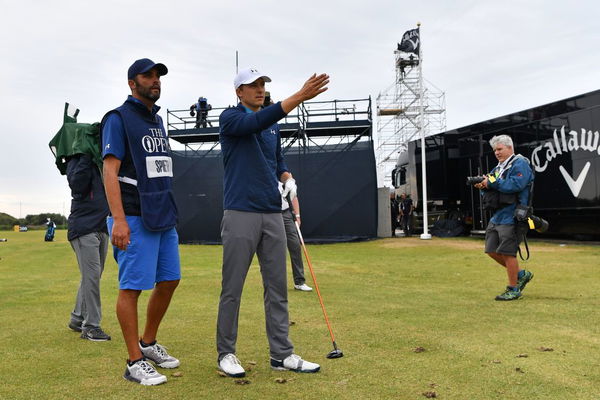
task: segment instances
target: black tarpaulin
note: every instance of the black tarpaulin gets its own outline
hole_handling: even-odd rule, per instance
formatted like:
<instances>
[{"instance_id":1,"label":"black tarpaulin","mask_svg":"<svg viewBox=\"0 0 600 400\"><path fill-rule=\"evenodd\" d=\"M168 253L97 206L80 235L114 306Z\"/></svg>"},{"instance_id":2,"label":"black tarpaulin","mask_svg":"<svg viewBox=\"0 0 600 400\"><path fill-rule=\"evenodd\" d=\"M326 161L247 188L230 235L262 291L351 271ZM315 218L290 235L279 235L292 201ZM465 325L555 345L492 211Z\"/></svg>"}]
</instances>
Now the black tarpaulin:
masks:
<instances>
[{"instance_id":1,"label":"black tarpaulin","mask_svg":"<svg viewBox=\"0 0 600 400\"><path fill-rule=\"evenodd\" d=\"M322 146L305 147L291 147L285 154L286 162L297 182L302 218L302 232L307 242L315 241L324 242L358 240L376 237L377 229L377 186L374 154L371 141ZM223 212L223 167L220 151L173 152L174 175L173 188L179 211L178 231L181 243L220 243L220 225Z\"/></svg>"}]
</instances>

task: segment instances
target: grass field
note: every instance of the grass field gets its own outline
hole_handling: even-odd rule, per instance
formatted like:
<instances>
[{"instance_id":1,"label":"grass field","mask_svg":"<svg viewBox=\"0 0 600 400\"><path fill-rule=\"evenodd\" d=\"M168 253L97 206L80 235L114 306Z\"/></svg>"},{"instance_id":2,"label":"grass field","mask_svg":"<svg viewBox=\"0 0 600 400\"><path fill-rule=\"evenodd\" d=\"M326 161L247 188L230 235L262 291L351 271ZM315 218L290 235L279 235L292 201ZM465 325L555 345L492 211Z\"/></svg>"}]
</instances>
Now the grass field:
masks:
<instances>
[{"instance_id":1,"label":"grass field","mask_svg":"<svg viewBox=\"0 0 600 400\"><path fill-rule=\"evenodd\" d=\"M170 381L158 387L144 387L122 380L126 353L114 311L117 289L117 271L111 249L102 282L103 328L114 337L111 342L97 343L86 341L66 328L80 276L65 231L58 231L54 243L43 242L44 231L20 233L2 231L0 237L9 240L0 244L0 399L276 399L424 399L429 391L441 399L600 399L600 355L599 292L600 246L535 242L531 246L532 258L525 266L536 274L520 301L498 302L492 300L506 285L506 273L483 254L481 239L438 239L423 242L417 238L386 239L360 243L308 246L338 343L346 356L332 361L324 357L332 348L316 295L289 290L290 335L299 355L323 365L319 374L298 374L269 370L260 274L256 264L251 268L245 288L240 315L238 355L248 370L249 385L238 385L234 379L220 377L216 371L215 325L220 283L221 246L180 246L183 278L159 333L159 340L183 363L178 370L165 370ZM148 294L144 293L139 304L145 308ZM288 379L284 384L276 382L277 377ZM182 377L171 376L180 370Z\"/></svg>"}]
</instances>

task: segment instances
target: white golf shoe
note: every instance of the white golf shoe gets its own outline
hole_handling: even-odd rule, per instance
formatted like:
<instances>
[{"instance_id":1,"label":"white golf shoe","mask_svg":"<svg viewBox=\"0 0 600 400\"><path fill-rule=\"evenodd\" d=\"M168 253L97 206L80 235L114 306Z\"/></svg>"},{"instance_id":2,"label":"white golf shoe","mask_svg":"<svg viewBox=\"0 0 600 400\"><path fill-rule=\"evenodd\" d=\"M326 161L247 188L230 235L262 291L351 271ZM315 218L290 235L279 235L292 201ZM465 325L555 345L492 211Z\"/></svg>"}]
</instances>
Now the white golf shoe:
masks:
<instances>
[{"instance_id":1,"label":"white golf shoe","mask_svg":"<svg viewBox=\"0 0 600 400\"><path fill-rule=\"evenodd\" d=\"M320 365L315 363L310 362L303 360L299 355L293 354L282 360L276 360L271 357L271 365L272 369L281 371L285 371L287 370L295 372L312 373L318 372L320 369Z\"/></svg>"},{"instance_id":2,"label":"white golf shoe","mask_svg":"<svg viewBox=\"0 0 600 400\"><path fill-rule=\"evenodd\" d=\"M312 291L313 289L304 283L300 285L294 285L294 289L296 290L308 292Z\"/></svg>"},{"instance_id":3,"label":"white golf shoe","mask_svg":"<svg viewBox=\"0 0 600 400\"><path fill-rule=\"evenodd\" d=\"M240 362L238 358L232 353L227 353L218 363L219 369L229 376L232 377L245 377L245 371Z\"/></svg>"},{"instance_id":4,"label":"white golf shoe","mask_svg":"<svg viewBox=\"0 0 600 400\"><path fill-rule=\"evenodd\" d=\"M131 366L127 365L124 376L123 377L127 380L138 383L142 385L156 385L161 384L167 381L167 377L159 373L158 373L152 365L144 359L141 359Z\"/></svg>"}]
</instances>

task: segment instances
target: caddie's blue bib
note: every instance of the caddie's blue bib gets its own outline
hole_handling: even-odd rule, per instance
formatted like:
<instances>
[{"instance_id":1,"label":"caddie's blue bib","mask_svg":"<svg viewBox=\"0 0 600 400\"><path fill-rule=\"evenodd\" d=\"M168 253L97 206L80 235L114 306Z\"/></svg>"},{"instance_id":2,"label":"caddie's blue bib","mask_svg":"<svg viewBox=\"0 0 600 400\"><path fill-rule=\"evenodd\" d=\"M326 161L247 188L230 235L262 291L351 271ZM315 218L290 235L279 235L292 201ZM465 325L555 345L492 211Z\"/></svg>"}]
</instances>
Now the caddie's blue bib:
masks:
<instances>
[{"instance_id":1,"label":"caddie's blue bib","mask_svg":"<svg viewBox=\"0 0 600 400\"><path fill-rule=\"evenodd\" d=\"M153 231L163 231L174 227L177 223L177 209L172 191L172 160L170 156L170 148L162 120L158 114L150 112L143 104L137 102L130 96L123 105L110 112L116 112L121 116L136 172L137 177L119 177L120 181L136 185L139 193L142 221L147 229Z\"/></svg>"}]
</instances>

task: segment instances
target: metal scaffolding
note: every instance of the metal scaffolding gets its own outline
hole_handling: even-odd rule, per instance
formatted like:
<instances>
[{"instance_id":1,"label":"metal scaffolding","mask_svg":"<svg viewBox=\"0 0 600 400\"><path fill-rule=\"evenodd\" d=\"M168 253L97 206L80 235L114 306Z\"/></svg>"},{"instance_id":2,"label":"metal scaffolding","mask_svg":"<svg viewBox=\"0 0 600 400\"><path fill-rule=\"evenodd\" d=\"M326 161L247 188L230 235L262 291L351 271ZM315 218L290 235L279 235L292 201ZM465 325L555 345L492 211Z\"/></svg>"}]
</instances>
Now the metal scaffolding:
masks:
<instances>
[{"instance_id":1,"label":"metal scaffolding","mask_svg":"<svg viewBox=\"0 0 600 400\"><path fill-rule=\"evenodd\" d=\"M378 95L376 100L377 108L377 127L375 153L379 187L389 186L391 182L391 173L396 164L399 154L407 149L407 142L420 138L420 89L419 84L421 80L418 55L395 50L395 63L396 77L395 82ZM446 131L445 103L445 93L423 78L424 85L423 92L423 119L425 137Z\"/></svg>"},{"instance_id":2,"label":"metal scaffolding","mask_svg":"<svg viewBox=\"0 0 600 400\"><path fill-rule=\"evenodd\" d=\"M372 141L372 99L368 98L341 100L304 102L279 122L282 144L285 149L292 147L299 147L303 148L314 147L323 148L328 145L351 145L360 141ZM206 125L198 126L195 118L191 116L188 109L167 110L167 124L170 138L184 145L184 151L195 153L216 151L220 151L219 138L219 114L228 107L216 107L208 111L206 115Z\"/></svg>"}]
</instances>

